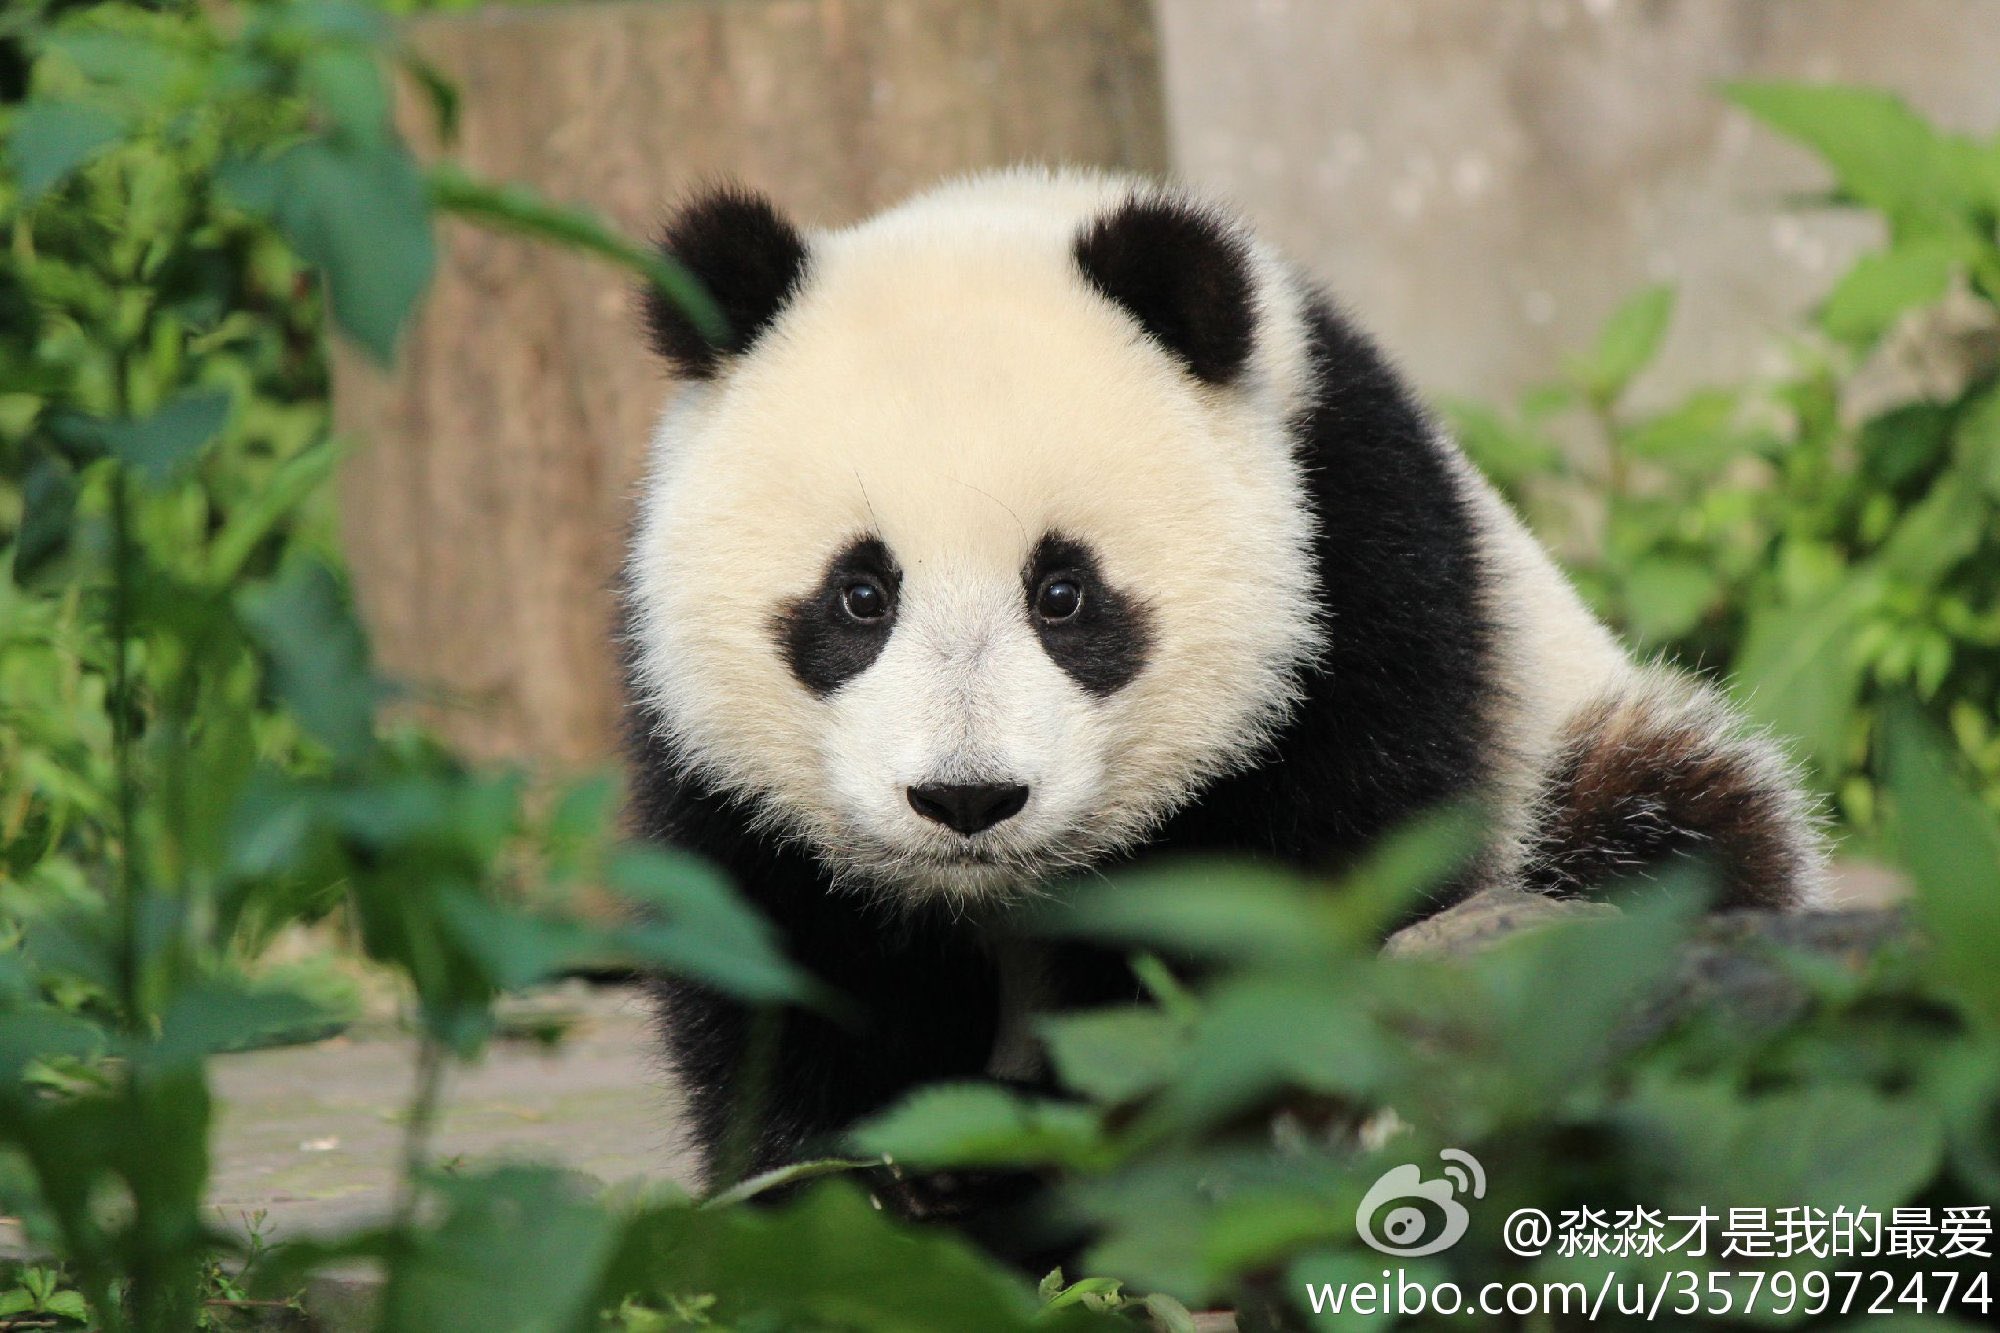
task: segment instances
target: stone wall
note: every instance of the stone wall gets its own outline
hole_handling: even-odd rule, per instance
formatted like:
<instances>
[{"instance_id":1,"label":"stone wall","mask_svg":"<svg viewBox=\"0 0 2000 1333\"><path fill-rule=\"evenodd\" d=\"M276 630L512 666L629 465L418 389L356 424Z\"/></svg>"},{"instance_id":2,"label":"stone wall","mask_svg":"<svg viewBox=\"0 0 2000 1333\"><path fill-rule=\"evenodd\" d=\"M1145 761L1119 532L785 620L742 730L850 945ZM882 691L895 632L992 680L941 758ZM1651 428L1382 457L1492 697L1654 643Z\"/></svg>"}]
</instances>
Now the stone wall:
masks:
<instances>
[{"instance_id":1,"label":"stone wall","mask_svg":"<svg viewBox=\"0 0 2000 1333\"><path fill-rule=\"evenodd\" d=\"M1779 338L1874 234L1866 219L1787 205L1827 183L1814 159L1730 108L1714 91L1726 79L1775 78L1850 81L1893 89L1951 128L2000 132L2000 5L1991 0L1158 0L1174 158L1185 177L1235 198L1285 247L1312 266L1432 392L1499 395L1546 376L1625 294L1650 280L1675 279L1681 303L1653 391L1731 377L1767 364Z\"/></svg>"}]
</instances>

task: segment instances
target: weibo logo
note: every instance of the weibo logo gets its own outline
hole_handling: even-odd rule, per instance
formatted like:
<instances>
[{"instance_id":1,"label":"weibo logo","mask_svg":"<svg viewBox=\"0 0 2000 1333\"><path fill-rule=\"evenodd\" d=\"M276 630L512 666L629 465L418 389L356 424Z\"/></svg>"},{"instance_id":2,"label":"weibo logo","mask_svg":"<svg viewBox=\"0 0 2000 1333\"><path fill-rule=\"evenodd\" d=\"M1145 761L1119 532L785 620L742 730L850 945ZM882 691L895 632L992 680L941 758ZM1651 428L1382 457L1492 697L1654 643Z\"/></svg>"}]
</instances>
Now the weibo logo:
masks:
<instances>
[{"instance_id":1,"label":"weibo logo","mask_svg":"<svg viewBox=\"0 0 2000 1333\"><path fill-rule=\"evenodd\" d=\"M1445 1164L1439 1176L1426 1181L1415 1164L1401 1164L1384 1173L1371 1187L1356 1210L1355 1225L1362 1240L1380 1253L1403 1258L1420 1257L1444 1251L1463 1237L1471 1218L1460 1197L1483 1198L1486 1186L1485 1171L1475 1157L1462 1150L1447 1147L1438 1156ZM1434 1215L1442 1218L1432 1235ZM1378 1229L1376 1216L1386 1210Z\"/></svg>"}]
</instances>

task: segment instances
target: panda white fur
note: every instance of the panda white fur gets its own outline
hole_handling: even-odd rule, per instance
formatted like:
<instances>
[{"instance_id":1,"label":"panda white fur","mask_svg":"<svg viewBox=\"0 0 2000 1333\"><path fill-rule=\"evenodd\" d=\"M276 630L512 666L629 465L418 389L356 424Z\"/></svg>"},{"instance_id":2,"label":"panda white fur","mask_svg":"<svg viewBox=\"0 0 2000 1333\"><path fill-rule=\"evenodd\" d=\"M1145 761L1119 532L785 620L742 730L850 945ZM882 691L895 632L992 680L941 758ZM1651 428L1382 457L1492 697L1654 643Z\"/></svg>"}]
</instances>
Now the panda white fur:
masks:
<instances>
[{"instance_id":1,"label":"panda white fur","mask_svg":"<svg viewBox=\"0 0 2000 1333\"><path fill-rule=\"evenodd\" d=\"M1303 277L1216 206L1129 177L1020 170L956 181L844 230L803 233L759 196L726 190L696 200L670 224L662 244L717 297L730 332L711 343L670 303L648 305L652 341L685 380L658 427L627 571L628 658L635 816L642 832L713 857L779 926L795 956L861 1005L858 1023L786 1016L749 1166L777 1166L921 1080L1031 1071L1002 1007L1100 1004L1132 993L1121 962L1086 950L1031 953L1005 942L1007 910L1076 871L1163 853L1232 853L1330 872L1406 817L1454 798L1483 797L1499 815L1490 847L1454 895L1502 882L1569 896L1693 852L1712 860L1726 906L1795 907L1818 895L1822 862L1809 807L1777 749L1747 731L1713 691L1667 668L1634 665L1369 342ZM746 1015L701 989L666 984L666 1033L712 1170L731 1118Z\"/></svg>"}]
</instances>

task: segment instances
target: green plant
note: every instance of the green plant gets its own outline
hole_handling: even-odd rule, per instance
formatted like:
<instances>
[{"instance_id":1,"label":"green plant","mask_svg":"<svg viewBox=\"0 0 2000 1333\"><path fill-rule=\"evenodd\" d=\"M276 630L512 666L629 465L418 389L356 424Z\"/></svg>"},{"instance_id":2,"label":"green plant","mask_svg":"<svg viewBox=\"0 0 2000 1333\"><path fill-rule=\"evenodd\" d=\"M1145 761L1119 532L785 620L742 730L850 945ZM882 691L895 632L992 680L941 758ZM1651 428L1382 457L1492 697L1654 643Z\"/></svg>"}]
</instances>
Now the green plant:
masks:
<instances>
[{"instance_id":1,"label":"green plant","mask_svg":"<svg viewBox=\"0 0 2000 1333\"><path fill-rule=\"evenodd\" d=\"M429 277L433 216L442 209L622 262L713 318L681 274L582 214L409 157L388 118L389 69L416 77L445 123L454 99L369 7L334 1L34 4L7 11L1 73L0 464L0 1203L49 1260L8 1270L0 1316L121 1331L232 1325L292 1301L313 1268L361 1259L383 1270L385 1330L1188 1328L1185 1302L1239 1304L1249 1325L1297 1327L1312 1318L1304 1284L1380 1270L1354 1231L1356 1203L1385 1163L1450 1143L1476 1149L1492 1169L1496 1207L1745 1198L1940 1205L2000 1196L2000 1003L1991 968L2000 831L1952 779L1955 758L1915 709L1869 713L1871 751L1935 951L1895 950L1855 971L1794 959L1800 1010L1752 1031L1711 1015L1634 1030L1629 1023L1694 927L1693 899L1663 888L1616 922L1555 928L1460 966L1377 958L1374 935L1466 845L1449 815L1394 842L1341 893L1244 867L1182 867L1085 889L1045 930L1199 959L1192 981L1142 953L1134 966L1152 1001L1049 1020L1045 1031L1067 1098L1029 1099L986 1086L925 1089L858 1132L855 1158L803 1166L698 1203L677 1196L609 1197L553 1167L448 1170L427 1145L444 1066L490 1039L496 995L589 961L672 969L760 1005L837 1002L785 962L765 927L702 865L609 840L607 785L589 782L530 803L523 775L472 769L423 735L391 727L320 508L336 449L326 430L319 316L383 359ZM276 1246L220 1231L202 1208L211 1121L205 1061L212 1052L328 1021L340 998L303 976L249 968L258 943L285 924L337 909L350 915L366 954L405 979L422 1043L394 1216L353 1235ZM1100 1231L1090 1275L1029 1286L949 1234L896 1222L849 1173L887 1153L909 1166L1057 1165L1075 1174L1059 1197ZM1614 506L1654 505L1652 464L1621 397L1665 323L1665 297L1651 294L1621 317L1567 392L1619 437ZM613 927L524 911L512 886L525 877L606 882L648 912ZM1563 1276L1576 1265L1508 1256L1489 1229L1419 1271L1434 1277ZM1768 428L1806 468L1825 428L1824 470L1845 476L1824 396L1798 389L1798 414ZM1638 558L1609 554L1597 597L1636 625L1661 615ZM1653 636L1739 633L1721 601ZM1906 517L1897 510L1843 559L1885 562ZM1811 1161L1780 1151L1802 1123L1840 1150ZM1955 649L1929 707L1978 664ZM1946 464L1925 454L1911 493L1934 494ZM1977 248L1949 252L1990 298ZM797 1187L788 1203L743 1206L777 1183ZM1714 595L1766 586L1752 567ZM1951 468L1970 427L1954 408ZM1983 545L1945 571L1967 579Z\"/></svg>"},{"instance_id":2,"label":"green plant","mask_svg":"<svg viewBox=\"0 0 2000 1333\"><path fill-rule=\"evenodd\" d=\"M263 1232L265 1216L261 1213L244 1218L246 1238L242 1252L226 1265L219 1256L206 1261L199 1279L194 1327L204 1333L232 1333L271 1326L270 1319L278 1312L303 1315L301 1299L252 1297L246 1284L269 1248ZM84 1328L97 1326L85 1297L61 1266L21 1265L11 1290L0 1291L0 1328Z\"/></svg>"},{"instance_id":3,"label":"green plant","mask_svg":"<svg viewBox=\"0 0 2000 1333\"><path fill-rule=\"evenodd\" d=\"M67 1321L80 1324L88 1318L88 1312L82 1293L64 1284L58 1269L40 1265L24 1265L11 1275L13 1285L0 1292L0 1320L29 1315L50 1317L50 1322Z\"/></svg>"},{"instance_id":4,"label":"green plant","mask_svg":"<svg viewBox=\"0 0 2000 1333\"><path fill-rule=\"evenodd\" d=\"M1463 820L1410 829L1337 892L1280 874L1226 866L1133 876L1084 890L1044 922L1048 932L1200 960L1197 980L1178 983L1151 966L1154 1001L1043 1020L1064 1101L975 1084L925 1090L856 1131L857 1144L913 1168L1060 1167L1067 1213L1097 1230L1089 1267L1197 1306L1235 1305L1254 1328L1348 1327L1312 1314L1334 1288L1381 1287L1387 1278L1454 1287L1469 1304L1489 1283L1652 1291L1692 1271L1699 1308L1678 1293L1669 1309L1686 1322L1744 1312L1754 1282L1858 1266L1882 1271L1901 1293L1927 1265L1956 1272L1957 1303L1941 1310L1935 1278L1927 1311L1980 1322L1992 1315L1990 1259L1848 1259L1826 1254L1730 1261L1716 1240L1706 1252L1565 1253L1551 1240L1531 1254L1511 1248L1502 1221L1523 1208L1556 1218L1653 1211L1640 1232L1662 1235L1668 1216L1758 1208L1987 1208L2000 1194L2000 993L1984 954L2000 927L1991 886L2000 880L2000 822L1953 782L1951 753L1912 708L1885 722L1893 826L1920 888L1919 912L1938 948L1893 947L1843 966L1777 947L1763 961L1798 990L1798 1003L1755 1017L1699 1006L1665 1018L1660 1007L1683 979L1682 953L1702 932L1700 877L1635 889L1621 918L1555 924L1450 961L1378 956L1377 931L1468 847ZM1447 1147L1485 1163L1485 1191L1463 1240L1427 1258L1381 1254L1359 1230L1373 1187L1398 1164L1435 1162ZM1505 1309L1485 1312L1483 1327L1513 1326Z\"/></svg>"},{"instance_id":5,"label":"green plant","mask_svg":"<svg viewBox=\"0 0 2000 1333\"><path fill-rule=\"evenodd\" d=\"M202 1274L241 1246L202 1216L210 1114L205 1055L330 1021L324 989L293 973L248 974L244 961L276 927L342 905L371 958L406 977L423 1040L398 1237L410 1238L429 1176L424 1142L444 1061L476 1053L492 1031L495 994L589 961L672 967L763 1003L813 994L712 875L663 853L610 853L607 785L587 783L531 812L520 775L474 772L423 738L377 725L383 695L317 511L337 449L327 432L317 293L344 334L384 360L432 269L432 210L446 207L625 261L713 318L683 274L579 214L412 161L390 124L386 59L402 54L379 15L360 4L278 0L223 13L205 5L50 5L9 12L6 35L31 74L4 116L0 362L0 561L4 562L6 722L0 802L6 925L0 968L0 1204L59 1258L103 1328L184 1329L201 1317ZM509 885L529 870L546 881L598 876L654 911L646 923L612 927L530 916L510 907ZM448 117L447 91L405 57ZM65 1295L23 1285L43 1306Z\"/></svg>"},{"instance_id":6,"label":"green plant","mask_svg":"<svg viewBox=\"0 0 2000 1333\"><path fill-rule=\"evenodd\" d=\"M1885 221L1886 246L1862 256L1834 287L1816 314L1817 341L1796 349L1797 371L1777 382L1703 389L1661 410L1635 411L1628 391L1657 353L1673 308L1670 288L1648 288L1615 311L1592 350L1571 360L1560 382L1527 394L1511 413L1462 402L1450 411L1463 442L1562 552L1580 588L1598 610L1644 645L1732 678L1751 711L1797 745L1844 817L1864 833L1875 829L1884 700L1912 692L1951 737L1997 809L2000 797L2000 443L2000 137L1979 141L1936 130L1891 96L1857 88L1773 84L1733 86L1728 96L1769 125L1816 150L1835 174L1830 206L1868 209ZM1884 343L1937 343L1954 322L1956 370L1941 383L1881 373L1894 361ZM1560 432L1581 423L1588 448L1565 450Z\"/></svg>"}]
</instances>

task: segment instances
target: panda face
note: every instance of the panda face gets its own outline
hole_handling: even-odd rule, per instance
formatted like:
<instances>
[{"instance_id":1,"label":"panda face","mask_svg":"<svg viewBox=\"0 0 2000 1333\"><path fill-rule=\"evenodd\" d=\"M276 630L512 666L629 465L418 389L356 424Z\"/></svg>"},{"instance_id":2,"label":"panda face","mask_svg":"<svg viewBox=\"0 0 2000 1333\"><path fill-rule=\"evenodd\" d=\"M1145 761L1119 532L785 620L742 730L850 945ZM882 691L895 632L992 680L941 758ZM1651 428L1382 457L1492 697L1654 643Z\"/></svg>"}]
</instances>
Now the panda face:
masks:
<instances>
[{"instance_id":1,"label":"panda face","mask_svg":"<svg viewBox=\"0 0 2000 1333\"><path fill-rule=\"evenodd\" d=\"M1087 546L1070 538L1044 537L1010 565L994 542L995 559L907 533L904 554L873 533L842 542L811 589L778 605L771 619L772 644L797 686L816 700L820 772L809 781L834 798L839 840L825 839L844 868L905 891L980 895L1033 884L1056 867L1084 863L1106 843L1094 822L1114 813L1104 796L1112 764L1106 713L1110 698L1144 673L1150 646L1147 608L1105 578Z\"/></svg>"},{"instance_id":2,"label":"panda face","mask_svg":"<svg viewBox=\"0 0 2000 1333\"><path fill-rule=\"evenodd\" d=\"M933 202L814 240L808 269L755 343L680 396L660 427L629 573L638 685L649 712L684 761L753 807L771 831L803 840L842 881L900 899L989 900L1021 894L1133 844L1207 781L1253 758L1293 702L1300 665L1315 648L1308 516L1289 443L1285 340L1268 339L1234 384L1209 384L1078 269L1074 239L1093 213L965 222Z\"/></svg>"}]
</instances>

